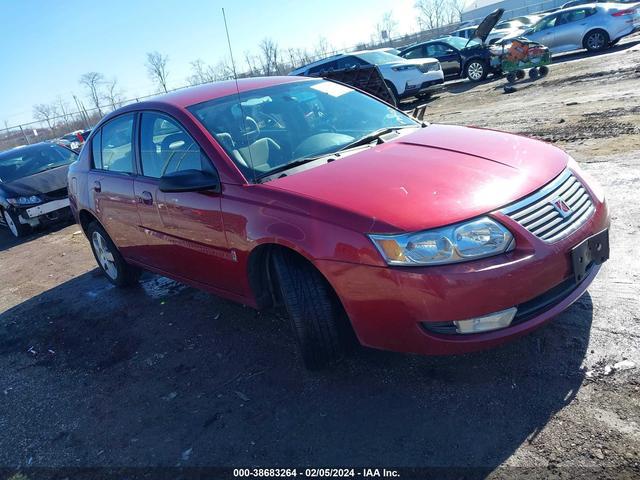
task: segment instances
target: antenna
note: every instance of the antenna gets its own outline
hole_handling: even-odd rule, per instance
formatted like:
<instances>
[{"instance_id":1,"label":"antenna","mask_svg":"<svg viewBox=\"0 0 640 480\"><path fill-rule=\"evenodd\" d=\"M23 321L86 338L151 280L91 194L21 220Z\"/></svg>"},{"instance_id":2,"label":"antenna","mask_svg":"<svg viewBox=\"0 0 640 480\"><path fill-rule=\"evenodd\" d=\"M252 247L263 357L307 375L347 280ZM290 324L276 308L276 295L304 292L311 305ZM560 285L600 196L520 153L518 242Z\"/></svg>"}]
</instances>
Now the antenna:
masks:
<instances>
[{"instance_id":1,"label":"antenna","mask_svg":"<svg viewBox=\"0 0 640 480\"><path fill-rule=\"evenodd\" d=\"M246 135L247 130L246 125L246 117L243 110L239 87L238 82L238 78L237 74L233 55L228 27L224 8L222 8L222 12L225 28L233 73L236 87L236 92L238 100L238 104L241 112L242 120L243 127L247 144L247 149L249 153L249 160L252 172L253 178L253 182L256 183L256 174L253 162L252 157L251 145L249 143L249 139Z\"/></svg>"}]
</instances>

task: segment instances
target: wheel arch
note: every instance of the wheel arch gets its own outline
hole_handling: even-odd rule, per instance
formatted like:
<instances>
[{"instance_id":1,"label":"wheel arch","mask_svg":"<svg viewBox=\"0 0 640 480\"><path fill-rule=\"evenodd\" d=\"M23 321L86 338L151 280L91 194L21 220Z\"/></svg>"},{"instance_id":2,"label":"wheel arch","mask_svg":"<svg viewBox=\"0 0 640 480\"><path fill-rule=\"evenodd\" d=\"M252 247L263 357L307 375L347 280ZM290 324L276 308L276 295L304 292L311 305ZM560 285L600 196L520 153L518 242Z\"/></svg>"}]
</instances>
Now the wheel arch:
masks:
<instances>
[{"instance_id":1,"label":"wheel arch","mask_svg":"<svg viewBox=\"0 0 640 480\"><path fill-rule=\"evenodd\" d=\"M97 217L87 209L83 209L78 212L78 217L80 225L86 237L88 234L88 228L90 224L95 222L99 225L106 231L106 230Z\"/></svg>"},{"instance_id":2,"label":"wheel arch","mask_svg":"<svg viewBox=\"0 0 640 480\"><path fill-rule=\"evenodd\" d=\"M277 300L276 280L273 275L272 264L273 252L278 251L285 252L286 254L295 256L303 260L316 270L327 283L340 304L344 307L334 287L328 278L314 262L308 253L285 242L268 241L259 244L251 250L248 257L246 270L250 288L253 295L256 301L258 309L268 308L274 305L274 299Z\"/></svg>"},{"instance_id":3,"label":"wheel arch","mask_svg":"<svg viewBox=\"0 0 640 480\"><path fill-rule=\"evenodd\" d=\"M591 33L598 31L604 32L607 38L607 45L611 40L611 36L610 34L605 28L601 27L594 27L586 31L582 38L582 42L581 42L584 49L587 49L586 42L586 40Z\"/></svg>"}]
</instances>

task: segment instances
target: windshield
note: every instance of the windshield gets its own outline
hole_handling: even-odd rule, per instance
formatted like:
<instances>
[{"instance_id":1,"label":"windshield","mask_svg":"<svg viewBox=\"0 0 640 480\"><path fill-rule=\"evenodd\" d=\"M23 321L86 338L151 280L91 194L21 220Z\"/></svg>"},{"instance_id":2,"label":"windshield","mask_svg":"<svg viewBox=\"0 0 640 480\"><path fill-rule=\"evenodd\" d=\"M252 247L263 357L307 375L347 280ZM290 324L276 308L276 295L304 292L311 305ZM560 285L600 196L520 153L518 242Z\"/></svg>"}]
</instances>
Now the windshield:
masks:
<instances>
[{"instance_id":1,"label":"windshield","mask_svg":"<svg viewBox=\"0 0 640 480\"><path fill-rule=\"evenodd\" d=\"M4 152L0 154L0 182L6 183L47 170L72 163L77 159L77 155L71 151L53 144L42 144L34 146L22 147Z\"/></svg>"},{"instance_id":2,"label":"windshield","mask_svg":"<svg viewBox=\"0 0 640 480\"><path fill-rule=\"evenodd\" d=\"M368 52L356 53L353 55L371 64L378 65L395 62L402 61L397 56L390 53L379 51L372 51Z\"/></svg>"},{"instance_id":3,"label":"windshield","mask_svg":"<svg viewBox=\"0 0 640 480\"><path fill-rule=\"evenodd\" d=\"M330 154L380 129L420 125L405 114L369 96L342 85L324 80L312 80L285 84L251 91L216 99L187 108L215 138L248 179L263 177L271 172L303 159Z\"/></svg>"},{"instance_id":4,"label":"windshield","mask_svg":"<svg viewBox=\"0 0 640 480\"><path fill-rule=\"evenodd\" d=\"M466 47L474 46L480 44L480 42L476 40L468 40L464 38L451 36L453 37L445 37L438 40L446 43L458 50L460 50Z\"/></svg>"}]
</instances>

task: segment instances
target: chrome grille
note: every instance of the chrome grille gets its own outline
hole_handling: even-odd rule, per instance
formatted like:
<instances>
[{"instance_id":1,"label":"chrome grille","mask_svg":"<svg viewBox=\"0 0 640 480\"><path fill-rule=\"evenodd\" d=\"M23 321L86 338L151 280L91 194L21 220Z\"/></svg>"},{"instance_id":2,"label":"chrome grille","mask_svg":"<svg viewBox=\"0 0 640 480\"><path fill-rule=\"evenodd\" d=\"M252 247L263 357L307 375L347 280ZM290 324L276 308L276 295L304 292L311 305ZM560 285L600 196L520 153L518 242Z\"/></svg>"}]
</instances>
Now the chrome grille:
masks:
<instances>
[{"instance_id":1,"label":"chrome grille","mask_svg":"<svg viewBox=\"0 0 640 480\"><path fill-rule=\"evenodd\" d=\"M540 190L518 202L501 210L501 212L517 222L533 234L546 242L551 243L566 237L583 225L593 213L595 209L591 197L580 181L567 169L558 177ZM571 211L562 215L561 210L553 204L560 199Z\"/></svg>"}]
</instances>

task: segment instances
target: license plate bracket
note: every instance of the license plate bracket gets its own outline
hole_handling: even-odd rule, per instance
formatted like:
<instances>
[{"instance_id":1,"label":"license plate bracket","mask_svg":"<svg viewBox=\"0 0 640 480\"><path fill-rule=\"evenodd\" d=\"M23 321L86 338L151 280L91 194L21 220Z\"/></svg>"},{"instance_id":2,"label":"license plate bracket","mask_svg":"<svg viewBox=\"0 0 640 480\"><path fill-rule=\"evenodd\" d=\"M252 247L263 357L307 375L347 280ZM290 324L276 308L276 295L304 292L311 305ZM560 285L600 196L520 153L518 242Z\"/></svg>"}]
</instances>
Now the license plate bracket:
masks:
<instances>
[{"instance_id":1,"label":"license plate bracket","mask_svg":"<svg viewBox=\"0 0 640 480\"><path fill-rule=\"evenodd\" d=\"M581 282L592 264L601 264L609 258L609 231L606 229L586 239L571 249L571 256L574 276L576 283Z\"/></svg>"}]
</instances>

